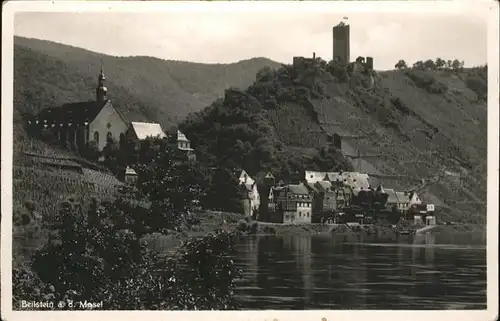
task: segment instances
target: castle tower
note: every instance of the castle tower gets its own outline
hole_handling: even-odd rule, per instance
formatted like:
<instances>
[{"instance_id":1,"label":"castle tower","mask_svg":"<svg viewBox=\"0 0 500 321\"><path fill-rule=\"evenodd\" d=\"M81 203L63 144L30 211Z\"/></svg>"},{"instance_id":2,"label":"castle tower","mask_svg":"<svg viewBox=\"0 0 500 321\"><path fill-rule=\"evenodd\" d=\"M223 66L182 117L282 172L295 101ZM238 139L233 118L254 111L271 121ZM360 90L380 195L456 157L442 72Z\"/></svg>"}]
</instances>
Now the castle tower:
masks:
<instances>
[{"instance_id":1,"label":"castle tower","mask_svg":"<svg viewBox=\"0 0 500 321\"><path fill-rule=\"evenodd\" d=\"M350 32L349 25L345 24L344 22L340 22L339 24L333 27L333 60L340 59L344 64L348 64L350 61Z\"/></svg>"},{"instance_id":2,"label":"castle tower","mask_svg":"<svg viewBox=\"0 0 500 321\"><path fill-rule=\"evenodd\" d=\"M107 89L104 85L106 78L103 72L103 68L101 66L101 70L98 76L98 84L96 88L96 101L105 101L106 99Z\"/></svg>"}]
</instances>

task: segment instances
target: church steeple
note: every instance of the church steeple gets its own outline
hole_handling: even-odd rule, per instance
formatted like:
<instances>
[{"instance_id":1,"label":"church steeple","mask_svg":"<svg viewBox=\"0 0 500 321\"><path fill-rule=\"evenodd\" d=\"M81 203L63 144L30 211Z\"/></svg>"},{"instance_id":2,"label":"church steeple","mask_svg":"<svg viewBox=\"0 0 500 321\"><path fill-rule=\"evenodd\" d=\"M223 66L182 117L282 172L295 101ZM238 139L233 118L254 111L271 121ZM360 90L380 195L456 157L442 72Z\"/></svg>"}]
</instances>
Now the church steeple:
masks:
<instances>
[{"instance_id":1,"label":"church steeple","mask_svg":"<svg viewBox=\"0 0 500 321\"><path fill-rule=\"evenodd\" d=\"M96 90L96 100L98 101L102 101L106 100L107 89L104 85L106 78L103 72L103 69L101 65L101 70L98 76L98 84Z\"/></svg>"}]
</instances>

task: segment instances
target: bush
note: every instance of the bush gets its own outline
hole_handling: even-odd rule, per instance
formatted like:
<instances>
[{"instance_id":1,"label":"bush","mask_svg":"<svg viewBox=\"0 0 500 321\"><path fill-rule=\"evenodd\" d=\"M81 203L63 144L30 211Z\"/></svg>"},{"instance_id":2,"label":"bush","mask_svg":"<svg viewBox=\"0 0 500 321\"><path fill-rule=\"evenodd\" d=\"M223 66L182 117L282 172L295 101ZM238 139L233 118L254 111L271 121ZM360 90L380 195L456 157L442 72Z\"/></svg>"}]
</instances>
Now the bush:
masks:
<instances>
[{"instance_id":1,"label":"bush","mask_svg":"<svg viewBox=\"0 0 500 321\"><path fill-rule=\"evenodd\" d=\"M412 79L416 86L420 88L425 90L430 93L437 94L446 92L447 86L436 79L433 74L428 72L424 70L417 70L414 69L406 71L406 75L411 79Z\"/></svg>"},{"instance_id":2,"label":"bush","mask_svg":"<svg viewBox=\"0 0 500 321\"><path fill-rule=\"evenodd\" d=\"M257 221L256 221L252 222L252 223L250 227L250 233L255 234L257 233L259 225Z\"/></svg>"},{"instance_id":3,"label":"bush","mask_svg":"<svg viewBox=\"0 0 500 321\"><path fill-rule=\"evenodd\" d=\"M209 236L187 242L172 256L163 260L130 230L117 227L114 223L113 208L92 209L87 213L82 212L78 206L71 202L65 202L57 225L52 226L57 235L33 256L33 265L14 269L13 300L14 307L19 307L20 301L28 299L39 300L46 299L59 300L68 299L106 302L105 309L218 309L222 310L236 307L233 299L234 281L240 274L228 255L232 248L233 240L236 234L219 231Z\"/></svg>"},{"instance_id":4,"label":"bush","mask_svg":"<svg viewBox=\"0 0 500 321\"><path fill-rule=\"evenodd\" d=\"M244 232L248 230L248 222L246 220L242 219L240 219L237 226L238 230Z\"/></svg>"}]
</instances>

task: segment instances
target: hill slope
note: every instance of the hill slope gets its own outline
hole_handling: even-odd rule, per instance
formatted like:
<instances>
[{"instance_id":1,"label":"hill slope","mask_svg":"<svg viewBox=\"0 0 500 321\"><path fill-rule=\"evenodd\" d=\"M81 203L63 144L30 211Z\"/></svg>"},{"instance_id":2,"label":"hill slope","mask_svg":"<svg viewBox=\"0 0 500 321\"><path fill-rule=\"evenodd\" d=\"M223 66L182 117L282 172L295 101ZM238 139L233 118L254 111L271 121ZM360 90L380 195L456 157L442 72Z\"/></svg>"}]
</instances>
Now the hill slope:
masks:
<instances>
[{"instance_id":1,"label":"hill slope","mask_svg":"<svg viewBox=\"0 0 500 321\"><path fill-rule=\"evenodd\" d=\"M212 65L163 60L147 57L113 57L78 48L41 40L15 37L14 50L14 170L13 178L15 217L23 216L25 202L34 203L37 212L48 218L56 213L58 204L65 198L72 196L88 198L93 195L103 196L112 194L118 184L112 175L85 163L82 159L63 149L28 137L22 126L22 113L35 113L44 108L57 106L69 102L93 100L97 77L102 62L107 79L108 94L114 105L128 120L160 122L165 128L193 111L198 111L219 97L231 83L245 88L254 81L256 72L264 66L276 67L280 65L265 58L256 58L231 64L216 64Z\"/></svg>"},{"instance_id":2,"label":"hill slope","mask_svg":"<svg viewBox=\"0 0 500 321\"><path fill-rule=\"evenodd\" d=\"M128 117L137 120L147 119L157 121L166 126L184 117L191 112L200 110L222 95L223 91L230 86L248 87L254 80L256 72L264 66L279 67L279 63L263 58L255 58L230 64L204 64L175 61L168 61L150 57L115 57L48 41L19 37L15 37L14 44L15 110L22 112L35 112L42 108L51 107L73 101L94 99L96 79L102 63L107 79L108 94L118 109Z\"/></svg>"},{"instance_id":3,"label":"hill slope","mask_svg":"<svg viewBox=\"0 0 500 321\"><path fill-rule=\"evenodd\" d=\"M286 66L276 71L260 71L257 82L244 92L235 90L227 91L225 99L217 101L205 110L189 117L181 126L203 156L220 164L242 164L253 176L270 169L284 178L292 172L313 169L329 170L349 159L354 169L372 174L388 187L403 189L416 188L424 200L434 203L441 208L441 218L485 222L486 186L487 117L485 97L486 87L486 70L482 68L461 71L439 70L432 71L411 69L368 74L354 73L347 77L338 74L334 66L320 61L316 67L305 68ZM336 133L342 136L342 153L322 162L318 158L328 144L329 136ZM351 156L362 156L357 159Z\"/></svg>"}]
</instances>

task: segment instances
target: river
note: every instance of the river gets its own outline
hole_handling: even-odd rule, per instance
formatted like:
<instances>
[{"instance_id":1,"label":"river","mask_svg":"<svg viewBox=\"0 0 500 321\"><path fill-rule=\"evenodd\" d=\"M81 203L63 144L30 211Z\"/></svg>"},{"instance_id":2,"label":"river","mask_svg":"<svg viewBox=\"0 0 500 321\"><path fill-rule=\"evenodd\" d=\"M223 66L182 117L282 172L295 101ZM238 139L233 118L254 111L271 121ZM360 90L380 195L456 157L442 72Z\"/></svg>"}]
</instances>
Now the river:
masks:
<instances>
[{"instance_id":1,"label":"river","mask_svg":"<svg viewBox=\"0 0 500 321\"><path fill-rule=\"evenodd\" d=\"M234 261L243 272L243 277L238 282L236 297L242 309L260 310L265 309L279 310L338 309L486 309L486 245L480 238L463 235L441 236L437 233L402 237L395 241L384 241L363 238L354 240L347 240L342 236L327 235L307 236L292 235L282 236L246 236L237 244Z\"/></svg>"}]
</instances>

